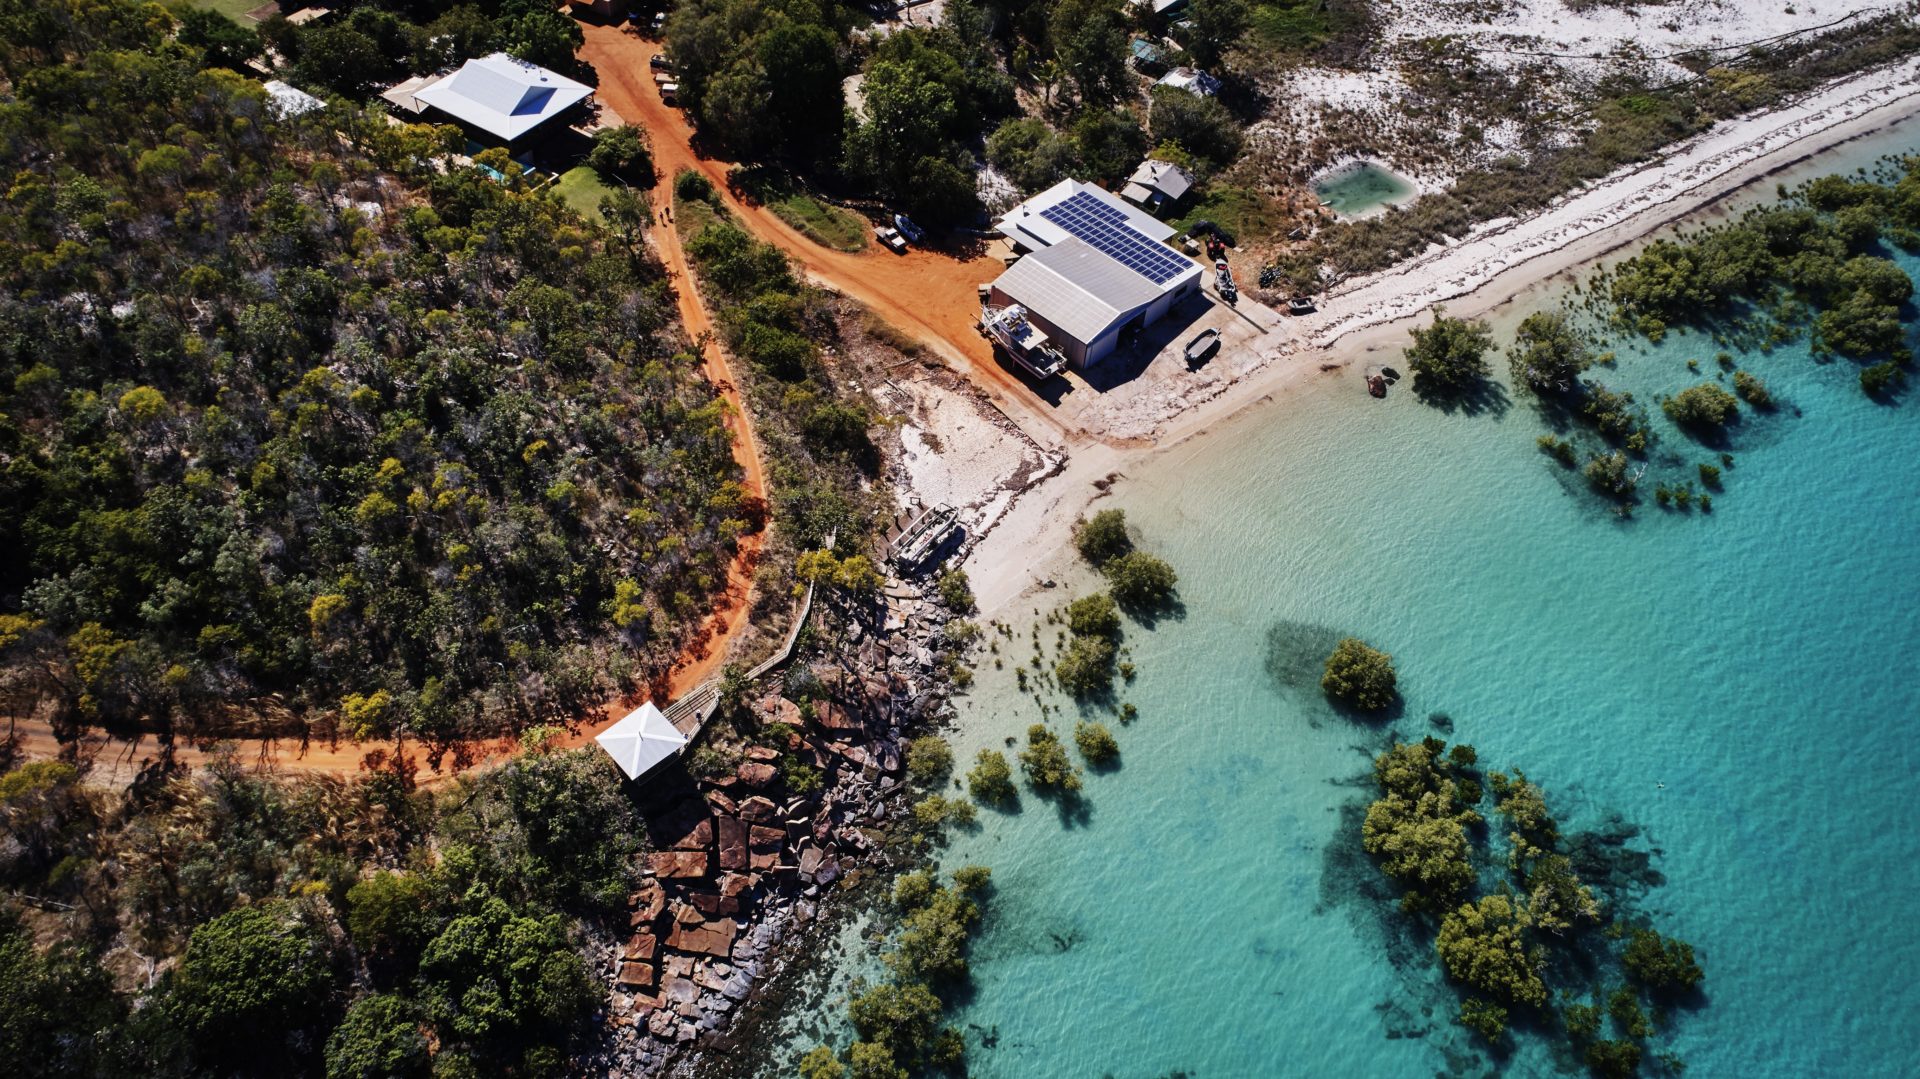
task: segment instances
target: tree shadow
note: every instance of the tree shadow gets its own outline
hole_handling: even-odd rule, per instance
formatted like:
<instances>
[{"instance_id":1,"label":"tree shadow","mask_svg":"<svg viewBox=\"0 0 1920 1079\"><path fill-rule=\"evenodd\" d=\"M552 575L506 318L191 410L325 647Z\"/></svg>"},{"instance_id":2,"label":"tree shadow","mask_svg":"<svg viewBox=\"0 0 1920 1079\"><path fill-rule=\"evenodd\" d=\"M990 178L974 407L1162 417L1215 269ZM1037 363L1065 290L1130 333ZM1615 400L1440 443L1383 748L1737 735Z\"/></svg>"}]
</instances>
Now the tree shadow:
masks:
<instances>
[{"instance_id":1,"label":"tree shadow","mask_svg":"<svg viewBox=\"0 0 1920 1079\"><path fill-rule=\"evenodd\" d=\"M1411 393L1425 405L1450 415L1458 414L1470 417L1489 415L1497 419L1503 418L1513 405L1505 386L1492 378L1480 378L1464 386L1443 386L1416 373L1411 380Z\"/></svg>"},{"instance_id":2,"label":"tree shadow","mask_svg":"<svg viewBox=\"0 0 1920 1079\"><path fill-rule=\"evenodd\" d=\"M1120 602L1116 597L1116 603L1124 613L1143 628L1153 630L1161 619L1183 621L1187 614L1187 608L1176 592L1156 601L1130 604Z\"/></svg>"}]
</instances>

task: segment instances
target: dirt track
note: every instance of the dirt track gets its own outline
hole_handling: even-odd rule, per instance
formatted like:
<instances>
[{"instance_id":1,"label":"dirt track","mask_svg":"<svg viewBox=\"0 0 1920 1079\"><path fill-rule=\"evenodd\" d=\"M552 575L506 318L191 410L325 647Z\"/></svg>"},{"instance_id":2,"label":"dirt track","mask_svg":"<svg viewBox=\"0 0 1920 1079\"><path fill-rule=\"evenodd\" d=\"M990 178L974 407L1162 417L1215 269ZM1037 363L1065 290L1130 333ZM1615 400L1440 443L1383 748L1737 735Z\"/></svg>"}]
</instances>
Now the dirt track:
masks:
<instances>
[{"instance_id":1,"label":"dirt track","mask_svg":"<svg viewBox=\"0 0 1920 1079\"><path fill-rule=\"evenodd\" d=\"M976 286L999 275L1000 263L984 256L967 257L916 248L901 256L874 245L857 254L835 251L816 244L761 205L744 200L728 189L727 176L733 162L701 155L693 145L694 132L683 111L662 101L652 79L649 58L661 49L660 43L617 27L581 23L586 40L579 54L598 72L597 101L624 121L646 129L663 186L682 169L694 169L709 178L731 212L759 237L783 249L817 282L858 301L890 324L924 344L965 375L1029 430L1065 431L1044 399L996 360L989 344L975 329L979 317Z\"/></svg>"}]
</instances>

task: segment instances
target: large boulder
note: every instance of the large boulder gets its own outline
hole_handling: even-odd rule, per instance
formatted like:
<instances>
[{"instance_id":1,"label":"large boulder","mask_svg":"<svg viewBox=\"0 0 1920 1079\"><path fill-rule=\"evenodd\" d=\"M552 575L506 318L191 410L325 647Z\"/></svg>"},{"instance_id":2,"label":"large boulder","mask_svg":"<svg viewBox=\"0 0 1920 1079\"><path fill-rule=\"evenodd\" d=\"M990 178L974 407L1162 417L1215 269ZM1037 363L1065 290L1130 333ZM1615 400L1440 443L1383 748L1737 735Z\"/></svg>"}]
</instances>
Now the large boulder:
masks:
<instances>
[{"instance_id":1,"label":"large boulder","mask_svg":"<svg viewBox=\"0 0 1920 1079\"><path fill-rule=\"evenodd\" d=\"M662 851L649 855L649 863L655 875L661 878L691 878L704 877L709 872L709 856L705 850L693 851Z\"/></svg>"},{"instance_id":2,"label":"large boulder","mask_svg":"<svg viewBox=\"0 0 1920 1079\"><path fill-rule=\"evenodd\" d=\"M717 817L718 857L719 868L728 871L746 870L749 866L747 846L747 827L739 818L731 816Z\"/></svg>"},{"instance_id":3,"label":"large boulder","mask_svg":"<svg viewBox=\"0 0 1920 1079\"><path fill-rule=\"evenodd\" d=\"M669 946L684 952L720 957L724 958L730 954L738 928L732 917L720 917L710 922L691 925L677 922L668 940Z\"/></svg>"},{"instance_id":4,"label":"large boulder","mask_svg":"<svg viewBox=\"0 0 1920 1079\"><path fill-rule=\"evenodd\" d=\"M771 785L778 776L778 772L774 765L768 763L744 762L738 766L736 774L742 783L751 788L763 788Z\"/></svg>"}]
</instances>

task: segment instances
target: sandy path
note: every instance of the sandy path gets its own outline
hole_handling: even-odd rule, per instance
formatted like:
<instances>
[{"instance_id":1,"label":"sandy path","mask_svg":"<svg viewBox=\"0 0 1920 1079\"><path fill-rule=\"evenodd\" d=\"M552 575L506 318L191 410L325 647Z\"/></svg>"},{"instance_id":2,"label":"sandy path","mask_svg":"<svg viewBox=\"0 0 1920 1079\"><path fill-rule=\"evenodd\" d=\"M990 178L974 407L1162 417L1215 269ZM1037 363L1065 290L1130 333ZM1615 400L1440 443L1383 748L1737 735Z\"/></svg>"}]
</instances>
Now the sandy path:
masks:
<instances>
[{"instance_id":1,"label":"sandy path","mask_svg":"<svg viewBox=\"0 0 1920 1079\"><path fill-rule=\"evenodd\" d=\"M995 278L1003 267L992 258L959 256L916 248L901 256L874 245L858 253L837 252L814 243L763 206L745 201L727 188L727 174L735 163L702 155L693 145L694 131L683 111L662 101L653 82L648 59L661 48L659 42L614 27L581 22L585 42L579 53L599 74L596 100L626 122L647 130L657 170L665 183L684 168L706 175L732 213L757 236L787 252L815 282L852 298L892 325L926 345L973 382L1031 433L1051 432L1050 441L1065 441L1066 430L1042 398L995 359L991 346L978 332L977 285Z\"/></svg>"}]
</instances>

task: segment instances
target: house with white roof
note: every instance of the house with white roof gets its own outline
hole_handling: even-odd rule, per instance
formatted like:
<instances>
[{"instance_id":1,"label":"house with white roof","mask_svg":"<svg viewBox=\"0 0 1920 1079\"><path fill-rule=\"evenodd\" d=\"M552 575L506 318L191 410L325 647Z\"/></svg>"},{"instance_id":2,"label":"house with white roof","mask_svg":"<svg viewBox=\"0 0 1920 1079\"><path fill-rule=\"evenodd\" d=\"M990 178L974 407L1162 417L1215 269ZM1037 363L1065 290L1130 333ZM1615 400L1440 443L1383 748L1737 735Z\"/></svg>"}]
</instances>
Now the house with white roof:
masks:
<instances>
[{"instance_id":1,"label":"house with white roof","mask_svg":"<svg viewBox=\"0 0 1920 1079\"><path fill-rule=\"evenodd\" d=\"M1025 254L990 285L990 306L1020 305L1076 368L1090 367L1111 355L1125 331L1158 322L1184 298L1198 293L1202 266L1166 243L1175 230L1097 186L1067 179L1014 208L996 222L997 230Z\"/></svg>"},{"instance_id":2,"label":"house with white roof","mask_svg":"<svg viewBox=\"0 0 1920 1079\"><path fill-rule=\"evenodd\" d=\"M451 74L410 79L386 91L381 96L400 111L423 122L451 122L460 125L475 141L519 150L580 117L594 94L591 87L542 67L516 59L503 52L468 61Z\"/></svg>"}]
</instances>

